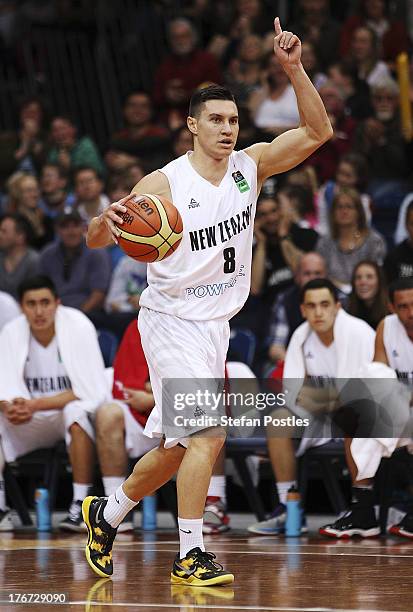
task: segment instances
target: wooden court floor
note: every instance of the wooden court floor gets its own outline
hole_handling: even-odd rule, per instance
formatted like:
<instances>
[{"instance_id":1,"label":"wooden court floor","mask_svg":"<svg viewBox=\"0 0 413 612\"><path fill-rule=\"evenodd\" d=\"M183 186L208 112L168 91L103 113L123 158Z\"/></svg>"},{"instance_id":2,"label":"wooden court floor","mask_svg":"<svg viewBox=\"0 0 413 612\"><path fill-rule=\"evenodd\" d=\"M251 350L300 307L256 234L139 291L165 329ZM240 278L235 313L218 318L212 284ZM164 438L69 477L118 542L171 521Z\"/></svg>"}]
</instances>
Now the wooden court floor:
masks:
<instances>
[{"instance_id":1,"label":"wooden court floor","mask_svg":"<svg viewBox=\"0 0 413 612\"><path fill-rule=\"evenodd\" d=\"M0 610L13 612L32 610L115 611L137 611L160 612L167 610L190 612L197 610L243 611L330 612L367 611L413 612L413 543L388 538L363 541L338 542L316 538L287 539L272 537L247 536L243 531L206 539L207 550L212 550L235 575L233 588L225 587L217 588L171 587L169 580L170 567L177 550L176 531L143 534L119 534L114 551L115 569L113 579L100 579L93 574L84 560L83 550L84 536L73 535L25 533L0 535ZM66 603L58 606L32 603L10 603L10 595L19 594L21 598L24 593L66 595Z\"/></svg>"}]
</instances>

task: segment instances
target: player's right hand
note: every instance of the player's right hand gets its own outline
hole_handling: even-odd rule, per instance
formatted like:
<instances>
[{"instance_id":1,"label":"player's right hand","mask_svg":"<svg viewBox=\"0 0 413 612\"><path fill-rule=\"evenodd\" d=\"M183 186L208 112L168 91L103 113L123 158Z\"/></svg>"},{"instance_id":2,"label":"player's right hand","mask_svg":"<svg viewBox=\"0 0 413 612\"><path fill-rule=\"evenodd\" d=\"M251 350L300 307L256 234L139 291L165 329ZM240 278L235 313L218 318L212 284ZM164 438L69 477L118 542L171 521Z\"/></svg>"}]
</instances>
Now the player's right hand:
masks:
<instances>
[{"instance_id":1,"label":"player's right hand","mask_svg":"<svg viewBox=\"0 0 413 612\"><path fill-rule=\"evenodd\" d=\"M125 213L127 209L124 204L133 199L137 195L132 193L127 196L123 198L118 201L113 203L109 206L101 213L100 218L101 223L105 224L109 233L111 238L115 244L118 244L118 238L120 234L120 230L115 224L122 225L123 221L122 217L117 213Z\"/></svg>"}]
</instances>

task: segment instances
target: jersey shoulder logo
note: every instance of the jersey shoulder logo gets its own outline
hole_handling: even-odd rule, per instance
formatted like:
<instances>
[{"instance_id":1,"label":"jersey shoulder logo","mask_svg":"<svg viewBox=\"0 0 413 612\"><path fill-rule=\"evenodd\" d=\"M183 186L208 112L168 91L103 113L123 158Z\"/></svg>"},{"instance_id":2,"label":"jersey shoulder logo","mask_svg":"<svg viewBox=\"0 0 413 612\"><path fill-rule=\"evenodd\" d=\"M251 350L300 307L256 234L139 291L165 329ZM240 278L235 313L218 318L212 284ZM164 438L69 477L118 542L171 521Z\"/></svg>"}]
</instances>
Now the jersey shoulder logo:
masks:
<instances>
[{"instance_id":1,"label":"jersey shoulder logo","mask_svg":"<svg viewBox=\"0 0 413 612\"><path fill-rule=\"evenodd\" d=\"M240 171L235 171L232 175L234 181L240 193L246 193L244 192L251 190L247 181Z\"/></svg>"},{"instance_id":2,"label":"jersey shoulder logo","mask_svg":"<svg viewBox=\"0 0 413 612\"><path fill-rule=\"evenodd\" d=\"M310 352L312 351L308 351L305 355L305 358L308 359L313 359L314 357L314 355Z\"/></svg>"},{"instance_id":3,"label":"jersey shoulder logo","mask_svg":"<svg viewBox=\"0 0 413 612\"><path fill-rule=\"evenodd\" d=\"M188 206L189 209L191 209L195 208L200 207L200 203L198 202L193 198L192 197Z\"/></svg>"}]
</instances>

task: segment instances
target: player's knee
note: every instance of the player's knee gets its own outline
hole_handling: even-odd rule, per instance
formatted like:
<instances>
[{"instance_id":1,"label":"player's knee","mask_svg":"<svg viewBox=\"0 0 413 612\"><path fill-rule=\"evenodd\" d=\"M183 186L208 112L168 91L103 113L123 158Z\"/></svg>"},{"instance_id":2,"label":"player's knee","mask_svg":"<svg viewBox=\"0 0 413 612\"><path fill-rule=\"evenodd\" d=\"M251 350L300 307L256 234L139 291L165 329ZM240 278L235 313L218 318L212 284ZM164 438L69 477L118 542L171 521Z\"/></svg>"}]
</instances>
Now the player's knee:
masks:
<instances>
[{"instance_id":1,"label":"player's knee","mask_svg":"<svg viewBox=\"0 0 413 612\"><path fill-rule=\"evenodd\" d=\"M123 430L124 426L124 416L122 408L118 404L112 403L108 403L100 406L98 410L97 410L95 423L97 435L106 435L109 433L113 433L120 430Z\"/></svg>"}]
</instances>

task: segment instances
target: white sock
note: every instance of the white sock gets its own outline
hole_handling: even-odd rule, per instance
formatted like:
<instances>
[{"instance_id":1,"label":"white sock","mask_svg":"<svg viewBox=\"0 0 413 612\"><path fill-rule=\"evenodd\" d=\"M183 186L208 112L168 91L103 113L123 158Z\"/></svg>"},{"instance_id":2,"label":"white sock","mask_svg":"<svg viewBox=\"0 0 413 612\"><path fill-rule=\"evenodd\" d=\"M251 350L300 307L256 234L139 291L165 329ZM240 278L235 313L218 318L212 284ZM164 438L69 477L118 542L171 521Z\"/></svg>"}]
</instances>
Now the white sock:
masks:
<instances>
[{"instance_id":1,"label":"white sock","mask_svg":"<svg viewBox=\"0 0 413 612\"><path fill-rule=\"evenodd\" d=\"M294 486L297 487L297 481L292 481L278 482L276 483L278 495L280 503L284 504L285 505L287 501L287 494L289 489Z\"/></svg>"},{"instance_id":2,"label":"white sock","mask_svg":"<svg viewBox=\"0 0 413 612\"><path fill-rule=\"evenodd\" d=\"M0 479L0 510L6 510L6 506L5 489L5 482L1 474Z\"/></svg>"},{"instance_id":3,"label":"white sock","mask_svg":"<svg viewBox=\"0 0 413 612\"><path fill-rule=\"evenodd\" d=\"M117 528L129 511L132 509L139 503L128 498L124 492L122 486L119 486L115 493L109 496L108 501L105 507L103 515L104 518L112 527Z\"/></svg>"},{"instance_id":4,"label":"white sock","mask_svg":"<svg viewBox=\"0 0 413 612\"><path fill-rule=\"evenodd\" d=\"M220 497L224 504L226 504L226 477L223 475L218 476L216 475L212 475L211 478L207 494L207 496Z\"/></svg>"},{"instance_id":5,"label":"white sock","mask_svg":"<svg viewBox=\"0 0 413 612\"><path fill-rule=\"evenodd\" d=\"M84 499L88 494L89 489L92 487L92 483L88 484L73 483L73 501L83 501Z\"/></svg>"},{"instance_id":6,"label":"white sock","mask_svg":"<svg viewBox=\"0 0 413 612\"><path fill-rule=\"evenodd\" d=\"M109 497L110 495L114 494L117 489L122 485L125 480L125 477L119 476L114 476L112 477L102 477L103 484L104 488L105 496Z\"/></svg>"},{"instance_id":7,"label":"white sock","mask_svg":"<svg viewBox=\"0 0 413 612\"><path fill-rule=\"evenodd\" d=\"M203 551L205 551L203 540L202 528L203 524L203 519L183 519L178 517L178 523L180 542L180 558L185 557L190 550L198 546Z\"/></svg>"}]
</instances>

